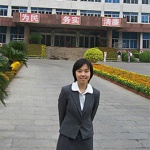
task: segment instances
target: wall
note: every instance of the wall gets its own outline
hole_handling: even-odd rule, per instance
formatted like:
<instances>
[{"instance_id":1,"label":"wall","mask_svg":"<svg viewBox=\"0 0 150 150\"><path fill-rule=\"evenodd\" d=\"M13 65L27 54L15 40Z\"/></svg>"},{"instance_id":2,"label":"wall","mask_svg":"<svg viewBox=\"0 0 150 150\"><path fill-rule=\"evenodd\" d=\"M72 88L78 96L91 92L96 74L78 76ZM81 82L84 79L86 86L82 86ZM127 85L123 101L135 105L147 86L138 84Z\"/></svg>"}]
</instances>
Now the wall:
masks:
<instances>
[{"instance_id":1,"label":"wall","mask_svg":"<svg viewBox=\"0 0 150 150\"><path fill-rule=\"evenodd\" d=\"M71 48L67 47L53 47L47 46L47 58L50 59L59 59L72 60L76 60L84 57L83 56L84 52L88 49L86 48L75 48L69 47Z\"/></svg>"}]
</instances>

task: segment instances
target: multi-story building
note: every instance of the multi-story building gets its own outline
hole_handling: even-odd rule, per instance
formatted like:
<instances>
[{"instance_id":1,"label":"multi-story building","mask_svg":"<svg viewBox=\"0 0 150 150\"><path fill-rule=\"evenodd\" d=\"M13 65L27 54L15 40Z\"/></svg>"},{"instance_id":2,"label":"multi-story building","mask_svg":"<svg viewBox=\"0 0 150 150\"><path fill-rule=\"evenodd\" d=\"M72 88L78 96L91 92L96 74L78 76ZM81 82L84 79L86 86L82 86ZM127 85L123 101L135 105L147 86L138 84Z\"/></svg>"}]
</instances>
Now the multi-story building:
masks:
<instances>
[{"instance_id":1,"label":"multi-story building","mask_svg":"<svg viewBox=\"0 0 150 150\"><path fill-rule=\"evenodd\" d=\"M105 46L111 47L118 46L125 49L150 49L150 0L22 0L0 0L0 43L8 43L13 40L23 40L28 42L28 38L31 33L39 33L43 36L42 43L48 46L59 46L66 47L64 46L77 47L93 47L100 46L102 40L107 38L107 45Z\"/></svg>"}]
</instances>

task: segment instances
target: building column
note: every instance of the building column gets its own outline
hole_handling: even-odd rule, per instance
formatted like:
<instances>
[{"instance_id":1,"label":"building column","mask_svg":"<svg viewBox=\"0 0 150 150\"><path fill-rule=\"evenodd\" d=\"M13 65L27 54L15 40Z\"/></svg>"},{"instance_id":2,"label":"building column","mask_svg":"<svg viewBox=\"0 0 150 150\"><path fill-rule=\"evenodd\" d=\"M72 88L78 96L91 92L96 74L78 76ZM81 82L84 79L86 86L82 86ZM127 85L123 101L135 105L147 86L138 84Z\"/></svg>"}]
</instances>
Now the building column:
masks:
<instances>
[{"instance_id":1,"label":"building column","mask_svg":"<svg viewBox=\"0 0 150 150\"><path fill-rule=\"evenodd\" d=\"M24 39L25 43L29 43L29 39L28 41L29 35L29 25L25 24L24 27Z\"/></svg>"},{"instance_id":2,"label":"building column","mask_svg":"<svg viewBox=\"0 0 150 150\"><path fill-rule=\"evenodd\" d=\"M112 47L112 29L111 28L107 28L107 41L108 39L107 43L107 47Z\"/></svg>"},{"instance_id":3,"label":"building column","mask_svg":"<svg viewBox=\"0 0 150 150\"><path fill-rule=\"evenodd\" d=\"M118 42L123 44L122 37L122 32L119 32L119 38Z\"/></svg>"},{"instance_id":4,"label":"building column","mask_svg":"<svg viewBox=\"0 0 150 150\"><path fill-rule=\"evenodd\" d=\"M30 13L31 13L31 0L28 0L28 5L27 12Z\"/></svg>"},{"instance_id":5,"label":"building column","mask_svg":"<svg viewBox=\"0 0 150 150\"><path fill-rule=\"evenodd\" d=\"M119 32L118 47L121 48L125 47L124 46L124 44L122 38L122 32Z\"/></svg>"},{"instance_id":6,"label":"building column","mask_svg":"<svg viewBox=\"0 0 150 150\"><path fill-rule=\"evenodd\" d=\"M55 46L55 32L56 31L52 30L51 35L51 46Z\"/></svg>"},{"instance_id":7,"label":"building column","mask_svg":"<svg viewBox=\"0 0 150 150\"><path fill-rule=\"evenodd\" d=\"M76 47L79 47L79 31L77 31L76 34Z\"/></svg>"},{"instance_id":8,"label":"building column","mask_svg":"<svg viewBox=\"0 0 150 150\"><path fill-rule=\"evenodd\" d=\"M11 8L12 4L12 0L8 0L8 9L7 16L10 17L11 17L12 9Z\"/></svg>"},{"instance_id":9,"label":"building column","mask_svg":"<svg viewBox=\"0 0 150 150\"><path fill-rule=\"evenodd\" d=\"M139 38L139 42L140 40L139 44L140 42L139 49L142 50L143 48L143 42L142 35L144 34L140 33Z\"/></svg>"},{"instance_id":10,"label":"building column","mask_svg":"<svg viewBox=\"0 0 150 150\"><path fill-rule=\"evenodd\" d=\"M6 43L7 45L10 41L10 27L7 27L6 39Z\"/></svg>"}]
</instances>

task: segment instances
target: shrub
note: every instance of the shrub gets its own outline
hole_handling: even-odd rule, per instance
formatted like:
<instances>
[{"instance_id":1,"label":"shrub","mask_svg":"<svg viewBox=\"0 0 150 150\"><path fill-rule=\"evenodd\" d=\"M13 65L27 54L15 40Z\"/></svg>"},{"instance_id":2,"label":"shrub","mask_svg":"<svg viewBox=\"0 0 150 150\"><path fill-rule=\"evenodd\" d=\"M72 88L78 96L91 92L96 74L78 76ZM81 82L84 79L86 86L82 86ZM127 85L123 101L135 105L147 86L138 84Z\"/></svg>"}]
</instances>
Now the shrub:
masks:
<instances>
[{"instance_id":1,"label":"shrub","mask_svg":"<svg viewBox=\"0 0 150 150\"><path fill-rule=\"evenodd\" d=\"M103 53L106 52L107 52L107 59L115 59L113 60L117 59L117 52L115 48L102 47L98 47L98 49L102 51Z\"/></svg>"},{"instance_id":2,"label":"shrub","mask_svg":"<svg viewBox=\"0 0 150 150\"><path fill-rule=\"evenodd\" d=\"M126 54L128 54L126 52L122 52L122 61L126 61L124 59Z\"/></svg>"},{"instance_id":3,"label":"shrub","mask_svg":"<svg viewBox=\"0 0 150 150\"><path fill-rule=\"evenodd\" d=\"M133 50L131 51L134 55L134 53L139 53L139 51L137 50Z\"/></svg>"},{"instance_id":4,"label":"shrub","mask_svg":"<svg viewBox=\"0 0 150 150\"><path fill-rule=\"evenodd\" d=\"M46 45L38 44L28 44L27 47L26 55L29 57L44 57L42 58L46 57Z\"/></svg>"},{"instance_id":5,"label":"shrub","mask_svg":"<svg viewBox=\"0 0 150 150\"><path fill-rule=\"evenodd\" d=\"M7 84L9 79L4 73L7 71L8 71L9 65L8 60L9 59L3 56L2 55L1 53L0 58L0 102L1 102L5 105L4 99L6 95L7 97L7 93L5 89L5 88Z\"/></svg>"},{"instance_id":6,"label":"shrub","mask_svg":"<svg viewBox=\"0 0 150 150\"><path fill-rule=\"evenodd\" d=\"M102 61L103 59L103 52L97 48L91 48L87 50L85 51L87 52L85 52L83 57L88 60L92 62Z\"/></svg>"},{"instance_id":7,"label":"shrub","mask_svg":"<svg viewBox=\"0 0 150 150\"><path fill-rule=\"evenodd\" d=\"M145 51L145 52L139 54L140 63L141 62L150 62L150 52Z\"/></svg>"},{"instance_id":8,"label":"shrub","mask_svg":"<svg viewBox=\"0 0 150 150\"><path fill-rule=\"evenodd\" d=\"M133 54L135 58L139 58L140 53L133 53Z\"/></svg>"},{"instance_id":9,"label":"shrub","mask_svg":"<svg viewBox=\"0 0 150 150\"><path fill-rule=\"evenodd\" d=\"M124 56L123 61L128 62L128 54L127 52ZM135 58L133 54L130 61L133 62L134 62Z\"/></svg>"},{"instance_id":10,"label":"shrub","mask_svg":"<svg viewBox=\"0 0 150 150\"><path fill-rule=\"evenodd\" d=\"M29 43L34 44L40 44L42 39L43 38L41 34L37 33L31 33L29 36Z\"/></svg>"},{"instance_id":11,"label":"shrub","mask_svg":"<svg viewBox=\"0 0 150 150\"><path fill-rule=\"evenodd\" d=\"M14 48L7 45L3 46L0 50L0 52L1 54L9 59L9 63L10 65L15 61L20 61L18 62L23 63L27 68L27 58L25 54L25 53L22 52L14 49Z\"/></svg>"},{"instance_id":12,"label":"shrub","mask_svg":"<svg viewBox=\"0 0 150 150\"><path fill-rule=\"evenodd\" d=\"M8 44L9 46L14 48L16 50L20 51L25 52L27 48L27 46L25 42L21 42L13 41Z\"/></svg>"},{"instance_id":13,"label":"shrub","mask_svg":"<svg viewBox=\"0 0 150 150\"><path fill-rule=\"evenodd\" d=\"M5 89L5 87L8 81L7 80L5 76L1 71L0 74L0 102L3 102L1 103L5 105L4 99L7 95L7 93Z\"/></svg>"},{"instance_id":14,"label":"shrub","mask_svg":"<svg viewBox=\"0 0 150 150\"><path fill-rule=\"evenodd\" d=\"M139 51L137 50L133 50L131 51L135 58L139 58Z\"/></svg>"}]
</instances>

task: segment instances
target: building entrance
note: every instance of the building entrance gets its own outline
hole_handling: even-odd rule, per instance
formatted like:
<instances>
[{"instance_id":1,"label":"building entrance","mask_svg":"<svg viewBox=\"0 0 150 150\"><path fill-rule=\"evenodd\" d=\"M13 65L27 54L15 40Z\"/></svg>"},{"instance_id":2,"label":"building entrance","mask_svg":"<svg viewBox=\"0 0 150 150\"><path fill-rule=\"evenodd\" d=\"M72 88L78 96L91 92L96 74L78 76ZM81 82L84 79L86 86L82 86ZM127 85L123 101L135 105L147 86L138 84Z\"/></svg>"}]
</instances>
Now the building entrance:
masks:
<instances>
[{"instance_id":1,"label":"building entrance","mask_svg":"<svg viewBox=\"0 0 150 150\"><path fill-rule=\"evenodd\" d=\"M43 38L41 42L41 44L43 44L47 46L52 46L69 47L83 47L87 48L98 47L100 46L100 35L98 35L98 32L94 31L83 31L85 30L79 31L74 30L56 29L52 29L54 30L48 29L34 29L30 30L30 33L39 33L41 34Z\"/></svg>"},{"instance_id":2,"label":"building entrance","mask_svg":"<svg viewBox=\"0 0 150 150\"><path fill-rule=\"evenodd\" d=\"M76 47L76 37L72 35L56 35L55 38L55 45L54 43L55 46L68 47Z\"/></svg>"}]
</instances>

